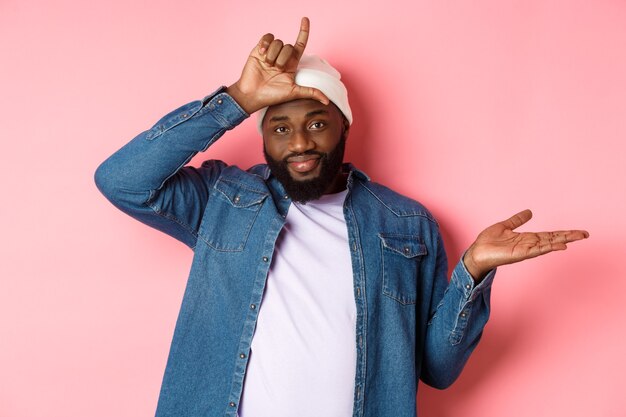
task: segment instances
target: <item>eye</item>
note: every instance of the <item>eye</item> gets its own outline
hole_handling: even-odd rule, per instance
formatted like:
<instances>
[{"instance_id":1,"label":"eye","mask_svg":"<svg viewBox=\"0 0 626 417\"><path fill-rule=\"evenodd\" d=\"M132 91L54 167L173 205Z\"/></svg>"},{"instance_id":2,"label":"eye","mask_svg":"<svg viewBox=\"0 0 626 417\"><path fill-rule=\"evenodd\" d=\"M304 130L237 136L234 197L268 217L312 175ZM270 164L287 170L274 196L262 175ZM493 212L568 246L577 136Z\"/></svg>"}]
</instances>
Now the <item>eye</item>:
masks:
<instances>
[{"instance_id":1,"label":"eye","mask_svg":"<svg viewBox=\"0 0 626 417\"><path fill-rule=\"evenodd\" d=\"M320 121L316 121L316 122L311 123L309 127L311 129L320 129L326 126L325 122Z\"/></svg>"},{"instance_id":2,"label":"eye","mask_svg":"<svg viewBox=\"0 0 626 417\"><path fill-rule=\"evenodd\" d=\"M279 126L274 129L274 131L275 133L282 134L287 132L288 131L287 127L283 126Z\"/></svg>"}]
</instances>

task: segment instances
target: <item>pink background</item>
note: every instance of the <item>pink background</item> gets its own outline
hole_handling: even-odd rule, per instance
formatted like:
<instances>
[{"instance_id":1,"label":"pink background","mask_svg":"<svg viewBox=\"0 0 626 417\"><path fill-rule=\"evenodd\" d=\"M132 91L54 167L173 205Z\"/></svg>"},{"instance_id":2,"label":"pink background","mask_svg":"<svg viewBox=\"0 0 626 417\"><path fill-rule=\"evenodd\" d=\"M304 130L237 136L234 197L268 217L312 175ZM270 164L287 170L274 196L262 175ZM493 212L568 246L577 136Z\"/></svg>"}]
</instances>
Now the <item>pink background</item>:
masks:
<instances>
[{"instance_id":1,"label":"pink background","mask_svg":"<svg viewBox=\"0 0 626 417\"><path fill-rule=\"evenodd\" d=\"M254 2L148 1L105 2L4 0L0 1L0 173L2 240L0 271L0 417L129 417L152 416L192 254L185 246L126 217L101 198L92 181L94 170L103 159L168 111L236 80L249 50L267 30L292 42L302 14L313 21L309 51L325 56L340 69L350 90L355 119L347 156L379 181L425 203L440 220L451 259L455 260L481 229L529 206L536 216L523 230L587 228L592 238L551 256L500 269L493 291L493 315L483 340L459 381L448 391L420 390L421 415L429 417L606 416L626 416L623 379L626 372L624 324L626 198L624 193L626 121L626 4L622 1L489 1L373 2L325 0L309 2L271 0ZM250 120L211 149L210 155L244 166L263 160L260 142Z\"/></svg>"}]
</instances>

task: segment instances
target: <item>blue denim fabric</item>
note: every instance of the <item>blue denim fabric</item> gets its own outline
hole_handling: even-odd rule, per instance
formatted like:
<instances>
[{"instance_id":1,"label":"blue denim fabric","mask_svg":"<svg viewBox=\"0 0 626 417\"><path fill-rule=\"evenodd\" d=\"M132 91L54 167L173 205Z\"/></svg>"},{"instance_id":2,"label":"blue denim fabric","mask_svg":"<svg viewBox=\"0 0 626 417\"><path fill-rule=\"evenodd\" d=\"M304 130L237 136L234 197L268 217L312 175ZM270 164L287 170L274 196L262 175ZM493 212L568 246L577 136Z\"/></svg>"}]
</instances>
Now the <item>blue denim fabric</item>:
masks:
<instances>
[{"instance_id":1,"label":"blue denim fabric","mask_svg":"<svg viewBox=\"0 0 626 417\"><path fill-rule=\"evenodd\" d=\"M114 205L137 219L178 239L194 250L194 259L176 326L156 412L157 417L192 417L235 416L242 393L249 351L275 246L291 202L280 183L271 175L267 165L257 165L245 171L217 160L208 160L198 168L184 166L194 154L206 149L228 130L236 126L248 116L222 89L202 100L190 103L168 114L105 161L96 172L96 185ZM347 163L349 191L344 205L354 277L354 297L357 309L356 340L357 357L353 417L415 417L418 380L439 388L447 387L456 379L480 337L489 314L489 300L493 270L479 285L475 284L461 261L456 267L448 284L446 256L437 222L422 205L370 180L365 174Z\"/></svg>"}]
</instances>

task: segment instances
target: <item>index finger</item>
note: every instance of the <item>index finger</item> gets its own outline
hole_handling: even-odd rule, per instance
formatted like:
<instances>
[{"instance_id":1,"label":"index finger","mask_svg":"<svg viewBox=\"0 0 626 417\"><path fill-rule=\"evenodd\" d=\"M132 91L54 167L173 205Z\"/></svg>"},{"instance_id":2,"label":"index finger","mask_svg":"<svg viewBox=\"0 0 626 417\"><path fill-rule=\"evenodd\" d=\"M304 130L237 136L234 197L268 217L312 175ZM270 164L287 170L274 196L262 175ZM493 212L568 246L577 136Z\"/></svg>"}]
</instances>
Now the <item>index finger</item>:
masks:
<instances>
[{"instance_id":1,"label":"index finger","mask_svg":"<svg viewBox=\"0 0 626 417\"><path fill-rule=\"evenodd\" d=\"M299 60L303 54L308 41L309 34L310 28L310 20L306 17L301 18L301 23L300 30L298 36L294 45L294 50L296 54L296 58Z\"/></svg>"}]
</instances>

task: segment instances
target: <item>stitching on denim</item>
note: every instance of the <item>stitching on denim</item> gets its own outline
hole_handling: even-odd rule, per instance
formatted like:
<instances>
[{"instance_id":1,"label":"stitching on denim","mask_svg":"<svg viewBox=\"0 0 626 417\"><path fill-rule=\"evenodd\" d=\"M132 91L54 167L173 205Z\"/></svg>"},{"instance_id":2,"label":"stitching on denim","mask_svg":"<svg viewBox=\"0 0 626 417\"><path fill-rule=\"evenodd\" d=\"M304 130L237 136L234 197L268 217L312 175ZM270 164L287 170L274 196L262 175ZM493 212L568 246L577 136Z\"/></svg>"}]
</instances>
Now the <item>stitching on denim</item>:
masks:
<instances>
[{"instance_id":1,"label":"stitching on denim","mask_svg":"<svg viewBox=\"0 0 626 417\"><path fill-rule=\"evenodd\" d=\"M464 332L453 331L450 333L449 340L450 344L452 345L456 345L460 344L463 338L464 334Z\"/></svg>"},{"instance_id":2,"label":"stitching on denim","mask_svg":"<svg viewBox=\"0 0 626 417\"><path fill-rule=\"evenodd\" d=\"M260 190L252 188L248 186L244 183L237 181L233 181L220 177L216 182L213 187L222 194L228 198L229 196L216 185L221 182L222 182L239 186L239 187L251 192L262 195L264 197L260 200L254 202L249 205L257 204L261 203L269 194Z\"/></svg>"},{"instance_id":3,"label":"stitching on denim","mask_svg":"<svg viewBox=\"0 0 626 417\"><path fill-rule=\"evenodd\" d=\"M450 333L449 340L452 345L458 345L463 339L465 335L466 331L465 331L467 326L463 326L463 328L459 329L457 329L458 325L457 323L454 330ZM471 313L471 311L466 314L466 318L464 319L468 320ZM460 312L459 315L460 317ZM458 319L457 322L458 324Z\"/></svg>"},{"instance_id":4,"label":"stitching on denim","mask_svg":"<svg viewBox=\"0 0 626 417\"><path fill-rule=\"evenodd\" d=\"M366 285L365 286L366 276L366 268L363 261L360 233L358 224L355 220L356 217L352 205L352 197L350 193L344 202L344 206L351 216L346 216L346 223L351 222L352 228L348 227L348 230L353 229L355 241L358 243L356 255L351 255L357 257L359 261L359 284L363 284L361 306L364 311L356 325L361 328L361 335L366 341L356 349L361 349L362 355L362 363L358 364L358 356L357 359L357 366L361 365L355 377L355 384L358 379L361 384L361 391L363 394L361 397L359 407L359 415L363 417L364 411L365 393L367 381L367 343L368 325L367 317L368 317Z\"/></svg>"},{"instance_id":5,"label":"stitching on denim","mask_svg":"<svg viewBox=\"0 0 626 417\"><path fill-rule=\"evenodd\" d=\"M231 249L219 248L214 244L208 241L202 234L198 234L196 237L206 243L211 248L219 252L240 252L244 249L253 226L256 222L256 220L261 210L259 209L255 210L255 214L253 218L252 218L244 236L243 235L243 240L236 249Z\"/></svg>"},{"instance_id":6,"label":"stitching on denim","mask_svg":"<svg viewBox=\"0 0 626 417\"><path fill-rule=\"evenodd\" d=\"M415 305L417 302L417 295L415 300L410 300L409 298L399 297L390 291L386 289L387 278L386 280L387 275L385 269L385 258L384 254L385 248L383 242L381 238L381 258L382 280L382 291L383 295L394 300L398 302L402 305Z\"/></svg>"},{"instance_id":7,"label":"stitching on denim","mask_svg":"<svg viewBox=\"0 0 626 417\"><path fill-rule=\"evenodd\" d=\"M384 206L395 215L398 217L417 217L415 216L423 217L432 222L437 224L437 222L431 215L426 212L422 210L403 214L396 211L382 200L376 193L368 187L364 181L360 181L363 187L371 194Z\"/></svg>"},{"instance_id":8,"label":"stitching on denim","mask_svg":"<svg viewBox=\"0 0 626 417\"><path fill-rule=\"evenodd\" d=\"M158 132L154 135L146 139L150 141L154 140L159 137L166 132L179 125L189 120L198 113L199 113L202 108L201 106L195 109L195 112L193 108L198 106L193 106L186 112L182 111L178 112L170 118L162 123L155 125L149 132L153 131L156 128L158 128ZM180 113L186 113L189 117L182 118ZM170 125L166 128L163 126Z\"/></svg>"},{"instance_id":9,"label":"stitching on denim","mask_svg":"<svg viewBox=\"0 0 626 417\"><path fill-rule=\"evenodd\" d=\"M434 313L427 323L427 325L430 325L438 315L439 310L444 303L444 300L447 294L450 289L450 284L449 282L445 289L440 301L437 306ZM437 233L435 234L436 240L435 244L435 248L439 248L439 244L442 240L441 235L439 229L439 225L437 225Z\"/></svg>"},{"instance_id":10,"label":"stitching on denim","mask_svg":"<svg viewBox=\"0 0 626 417\"><path fill-rule=\"evenodd\" d=\"M472 303L466 300L461 299L459 303L459 307L458 312L456 316L454 326L449 338L450 343L454 345L459 344L462 340L466 332L468 322L471 317L472 312L473 308ZM460 316L465 312L465 317ZM463 323L459 322L463 321Z\"/></svg>"},{"instance_id":11,"label":"stitching on denim","mask_svg":"<svg viewBox=\"0 0 626 417\"><path fill-rule=\"evenodd\" d=\"M398 253L406 258L414 258L420 256L424 256L428 254L427 248L422 239L419 235L411 235L388 233L377 233L382 242L384 247L394 252ZM413 254L407 256L404 251L399 249L387 244L387 238L407 238L412 244L414 240L418 242L418 247L423 250Z\"/></svg>"},{"instance_id":12,"label":"stitching on denim","mask_svg":"<svg viewBox=\"0 0 626 417\"><path fill-rule=\"evenodd\" d=\"M405 306L411 305L415 305L416 303L416 301L406 301L400 298L396 297L389 293L390 292L385 291L384 286L383 288L383 295Z\"/></svg>"}]
</instances>

